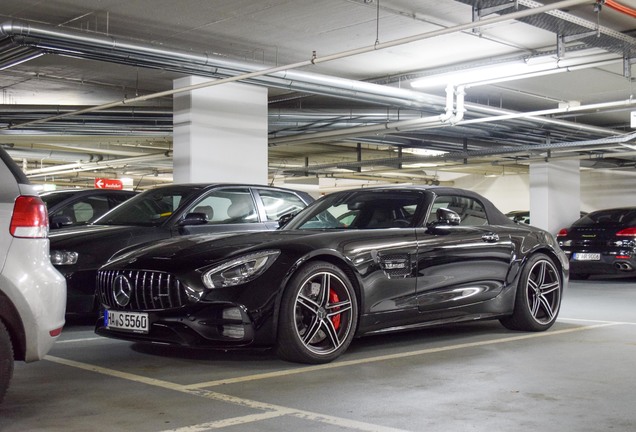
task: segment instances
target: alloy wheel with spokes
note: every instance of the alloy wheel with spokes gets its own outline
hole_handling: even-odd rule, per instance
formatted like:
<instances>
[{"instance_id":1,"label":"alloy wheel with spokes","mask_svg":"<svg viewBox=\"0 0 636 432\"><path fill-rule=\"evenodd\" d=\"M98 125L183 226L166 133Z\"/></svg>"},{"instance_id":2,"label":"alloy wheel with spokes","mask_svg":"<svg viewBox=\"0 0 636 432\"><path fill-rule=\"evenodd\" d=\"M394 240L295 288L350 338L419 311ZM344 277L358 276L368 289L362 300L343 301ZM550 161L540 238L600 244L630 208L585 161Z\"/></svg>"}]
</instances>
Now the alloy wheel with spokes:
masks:
<instances>
[{"instance_id":1,"label":"alloy wheel with spokes","mask_svg":"<svg viewBox=\"0 0 636 432\"><path fill-rule=\"evenodd\" d=\"M354 291L350 281L341 269L332 264L324 262L313 262L302 268L291 280L281 302L281 308L277 349L278 354L285 359L308 363L321 363L331 361L345 351L354 335L357 318L357 305Z\"/></svg>"},{"instance_id":2,"label":"alloy wheel with spokes","mask_svg":"<svg viewBox=\"0 0 636 432\"><path fill-rule=\"evenodd\" d=\"M538 323L543 324L547 324L553 322L556 317L560 303L560 297L561 283L556 269L550 261L546 260L541 260L534 264L530 271L530 275L526 283L526 293L528 300L528 306L531 314Z\"/></svg>"},{"instance_id":3,"label":"alloy wheel with spokes","mask_svg":"<svg viewBox=\"0 0 636 432\"><path fill-rule=\"evenodd\" d=\"M503 325L511 329L529 331L543 331L552 326L556 320L560 308L563 285L561 274L551 258L543 254L536 254L529 259L521 273L518 285L513 315L500 320Z\"/></svg>"}]
</instances>

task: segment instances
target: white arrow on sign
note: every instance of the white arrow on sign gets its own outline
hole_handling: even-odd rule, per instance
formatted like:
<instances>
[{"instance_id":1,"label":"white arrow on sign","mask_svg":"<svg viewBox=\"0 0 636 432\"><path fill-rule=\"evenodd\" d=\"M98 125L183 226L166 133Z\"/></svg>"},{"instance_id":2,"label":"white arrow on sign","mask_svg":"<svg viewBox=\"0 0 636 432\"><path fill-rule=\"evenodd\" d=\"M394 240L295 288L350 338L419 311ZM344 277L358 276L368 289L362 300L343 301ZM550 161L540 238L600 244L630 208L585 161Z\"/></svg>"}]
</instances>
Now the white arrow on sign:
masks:
<instances>
[{"instance_id":1,"label":"white arrow on sign","mask_svg":"<svg viewBox=\"0 0 636 432\"><path fill-rule=\"evenodd\" d=\"M103 188L103 181L104 180L100 179L95 183L97 187L98 188Z\"/></svg>"}]
</instances>

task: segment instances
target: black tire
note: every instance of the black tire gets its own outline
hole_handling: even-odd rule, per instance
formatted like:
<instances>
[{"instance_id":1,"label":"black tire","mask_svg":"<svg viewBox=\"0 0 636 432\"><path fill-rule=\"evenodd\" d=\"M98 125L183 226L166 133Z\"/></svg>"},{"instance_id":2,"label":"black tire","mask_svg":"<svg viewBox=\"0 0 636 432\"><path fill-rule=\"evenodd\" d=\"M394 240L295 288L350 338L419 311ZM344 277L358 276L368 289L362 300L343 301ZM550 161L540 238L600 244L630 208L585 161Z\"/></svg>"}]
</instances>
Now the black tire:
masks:
<instances>
[{"instance_id":1,"label":"black tire","mask_svg":"<svg viewBox=\"0 0 636 432\"><path fill-rule=\"evenodd\" d=\"M543 254L534 254L528 261L522 270L518 284L513 314L499 320L505 327L513 330L530 331L543 331L549 329L555 322L560 308L563 288L561 273L551 258Z\"/></svg>"},{"instance_id":2,"label":"black tire","mask_svg":"<svg viewBox=\"0 0 636 432\"><path fill-rule=\"evenodd\" d=\"M342 354L348 347L355 334L358 316L358 307L354 288L346 274L337 266L327 262L317 261L308 263L297 271L288 284L283 295L281 303L276 351L280 358L290 361L315 364L330 362Z\"/></svg>"},{"instance_id":3,"label":"black tire","mask_svg":"<svg viewBox=\"0 0 636 432\"><path fill-rule=\"evenodd\" d=\"M13 371L14 361L13 346L8 332L4 324L0 320L0 404L3 400L9 385Z\"/></svg>"}]
</instances>

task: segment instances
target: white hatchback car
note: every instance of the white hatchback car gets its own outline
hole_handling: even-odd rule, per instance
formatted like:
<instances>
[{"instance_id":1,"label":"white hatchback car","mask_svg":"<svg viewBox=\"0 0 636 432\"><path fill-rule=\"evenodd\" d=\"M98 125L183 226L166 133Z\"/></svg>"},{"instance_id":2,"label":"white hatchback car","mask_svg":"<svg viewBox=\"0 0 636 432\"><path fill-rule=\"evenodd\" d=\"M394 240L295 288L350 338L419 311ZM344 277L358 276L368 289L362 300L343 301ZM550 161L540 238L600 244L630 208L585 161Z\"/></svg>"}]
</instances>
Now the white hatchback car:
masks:
<instances>
[{"instance_id":1,"label":"white hatchback car","mask_svg":"<svg viewBox=\"0 0 636 432\"><path fill-rule=\"evenodd\" d=\"M4 150L0 147L0 403L4 397L12 375L15 360L30 362L43 358L61 333L64 322L66 302L66 288L65 279L51 264L49 256L48 219L46 207L23 173Z\"/></svg>"}]
</instances>

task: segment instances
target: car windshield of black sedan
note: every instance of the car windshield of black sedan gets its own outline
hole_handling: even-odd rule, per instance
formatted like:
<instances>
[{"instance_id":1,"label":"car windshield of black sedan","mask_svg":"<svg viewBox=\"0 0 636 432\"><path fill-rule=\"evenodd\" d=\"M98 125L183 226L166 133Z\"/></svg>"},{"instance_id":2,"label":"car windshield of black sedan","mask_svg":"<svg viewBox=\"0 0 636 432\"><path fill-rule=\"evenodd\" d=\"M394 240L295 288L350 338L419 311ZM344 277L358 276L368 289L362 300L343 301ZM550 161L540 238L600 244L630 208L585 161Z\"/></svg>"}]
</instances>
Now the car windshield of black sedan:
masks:
<instances>
[{"instance_id":1,"label":"car windshield of black sedan","mask_svg":"<svg viewBox=\"0 0 636 432\"><path fill-rule=\"evenodd\" d=\"M314 229L318 230L327 229L370 229L411 227L415 222L414 217L424 201L424 197L422 193L411 191L366 191L329 195L318 202L289 223L284 229Z\"/></svg>"},{"instance_id":2,"label":"car windshield of black sedan","mask_svg":"<svg viewBox=\"0 0 636 432\"><path fill-rule=\"evenodd\" d=\"M97 219L92 223L100 225L121 225L144 226L157 226L161 224L175 212L183 202L186 202L189 197L199 191L189 188L176 188L174 189L162 189L143 193L125 202L100 218Z\"/></svg>"},{"instance_id":3,"label":"car windshield of black sedan","mask_svg":"<svg viewBox=\"0 0 636 432\"><path fill-rule=\"evenodd\" d=\"M625 208L621 209L613 209L596 211L588 214L574 223L573 226L576 227L595 226L602 225L628 226L632 226L636 225L636 209L632 208Z\"/></svg>"}]
</instances>

